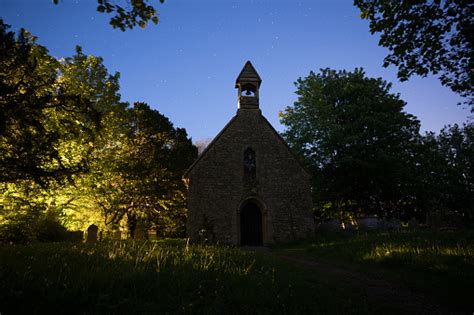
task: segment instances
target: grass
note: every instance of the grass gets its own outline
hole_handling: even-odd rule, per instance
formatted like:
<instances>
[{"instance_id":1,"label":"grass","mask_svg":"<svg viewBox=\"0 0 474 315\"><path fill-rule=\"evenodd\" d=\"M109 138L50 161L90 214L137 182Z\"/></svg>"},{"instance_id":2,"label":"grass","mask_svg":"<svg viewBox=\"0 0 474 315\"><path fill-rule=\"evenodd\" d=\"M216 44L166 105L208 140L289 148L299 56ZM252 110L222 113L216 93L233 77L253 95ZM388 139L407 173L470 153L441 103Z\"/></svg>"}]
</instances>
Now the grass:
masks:
<instances>
[{"instance_id":1,"label":"grass","mask_svg":"<svg viewBox=\"0 0 474 315\"><path fill-rule=\"evenodd\" d=\"M339 303L338 298L345 299L345 292L331 297L322 283L306 284L303 273L295 273L294 268L267 255L219 246L186 245L184 241L175 241L157 242L115 242L91 244L79 244L55 243L0 247L0 310L1 314L18 313L226 313L243 313L247 314L268 313L304 313L316 311L327 313L338 313L354 306L349 303ZM362 314L366 312L366 307L356 306Z\"/></svg>"},{"instance_id":2,"label":"grass","mask_svg":"<svg viewBox=\"0 0 474 315\"><path fill-rule=\"evenodd\" d=\"M473 264L472 232L439 234L418 233L376 233L352 235L341 234L319 235L313 240L274 247L271 254L241 251L237 248L219 246L189 245L183 240L172 240L153 242L107 242L92 244L48 243L25 245L0 245L0 313L164 313L236 313L255 314L269 313L286 314L311 313L335 314L346 313L402 313L403 305L389 304L372 299L363 291L339 277L282 260L278 255L287 255L344 266L369 274L377 274L393 281L400 281L408 275L416 280L410 284L421 290L426 290L425 279L429 283L437 282L435 292L426 291L430 294L460 294L460 299L448 299L448 306L452 307L456 301L463 301L472 292ZM472 309L472 302L463 302L461 310ZM463 294L461 289L470 290Z\"/></svg>"},{"instance_id":3,"label":"grass","mask_svg":"<svg viewBox=\"0 0 474 315\"><path fill-rule=\"evenodd\" d=\"M1 292L6 292L0 299L0 306L14 312L30 311L39 313L48 312L71 312L75 313L90 312L176 312L189 313L197 310L202 312L213 311L224 311L225 305L232 302L225 299L232 297L249 301L266 303L265 298L258 300L253 294L265 287L271 290L261 290L267 295L272 294L278 295L281 288L272 291L272 284L275 280L273 268L261 265L249 254L222 247L216 248L197 246L186 247L183 242L140 243L136 242L113 242L109 243L69 245L63 243L5 247L1 249ZM248 305L234 305L235 311L247 312ZM282 307L283 301L281 305L269 303L263 307L270 309ZM249 280L253 283L250 290L237 289L247 287Z\"/></svg>"},{"instance_id":4,"label":"grass","mask_svg":"<svg viewBox=\"0 0 474 315\"><path fill-rule=\"evenodd\" d=\"M471 297L474 290L474 231L440 231L423 230L419 231L386 232L320 233L313 239L302 242L274 247L274 251L278 253L326 263L358 271L373 277L386 279L402 285L407 288L423 293L449 309L470 312L474 309L474 302Z\"/></svg>"}]
</instances>

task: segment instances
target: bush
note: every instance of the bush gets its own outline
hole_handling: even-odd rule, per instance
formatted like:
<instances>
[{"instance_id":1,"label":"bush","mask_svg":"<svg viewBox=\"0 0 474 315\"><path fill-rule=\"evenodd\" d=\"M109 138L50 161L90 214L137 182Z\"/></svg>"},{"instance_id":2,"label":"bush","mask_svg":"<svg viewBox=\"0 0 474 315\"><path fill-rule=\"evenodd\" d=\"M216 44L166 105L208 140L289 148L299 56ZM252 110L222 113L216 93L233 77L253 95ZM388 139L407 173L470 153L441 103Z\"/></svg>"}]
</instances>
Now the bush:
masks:
<instances>
[{"instance_id":1,"label":"bush","mask_svg":"<svg viewBox=\"0 0 474 315\"><path fill-rule=\"evenodd\" d=\"M7 243L23 244L37 241L42 242L64 241L70 239L69 233L65 227L60 223L57 217L54 213L49 212L38 216L36 215L29 215L23 214L10 217L5 223L0 226L0 242Z\"/></svg>"},{"instance_id":2,"label":"bush","mask_svg":"<svg viewBox=\"0 0 474 315\"><path fill-rule=\"evenodd\" d=\"M67 229L63 226L55 216L51 215L46 215L41 217L33 226L33 233L36 237L36 241L45 242L64 241L68 238L68 233Z\"/></svg>"}]
</instances>

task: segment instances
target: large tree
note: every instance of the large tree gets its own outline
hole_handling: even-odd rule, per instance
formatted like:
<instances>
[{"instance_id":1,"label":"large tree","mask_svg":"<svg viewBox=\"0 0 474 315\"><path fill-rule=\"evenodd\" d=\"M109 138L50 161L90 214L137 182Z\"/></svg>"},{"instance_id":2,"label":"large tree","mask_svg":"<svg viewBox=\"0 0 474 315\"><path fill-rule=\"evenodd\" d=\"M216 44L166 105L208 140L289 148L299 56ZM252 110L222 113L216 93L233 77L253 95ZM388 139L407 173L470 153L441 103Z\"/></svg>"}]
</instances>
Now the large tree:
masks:
<instances>
[{"instance_id":1,"label":"large tree","mask_svg":"<svg viewBox=\"0 0 474 315\"><path fill-rule=\"evenodd\" d=\"M137 221L146 222L158 229L161 234L170 235L183 235L186 215L186 203L185 188L181 178L183 173L196 157L197 150L188 137L185 129L175 128L168 118L143 103L135 103L133 107L115 118L118 125L111 124L103 138L103 146L98 147L95 154L97 158L88 180L89 192L103 213L106 224L116 224L126 218L131 237L135 236L134 231Z\"/></svg>"},{"instance_id":2,"label":"large tree","mask_svg":"<svg viewBox=\"0 0 474 315\"><path fill-rule=\"evenodd\" d=\"M60 180L86 170L89 155L76 152L74 148L91 142L100 125L100 116L90 98L67 87L61 80L59 62L50 56L46 48L37 44L34 37L25 30L21 30L17 38L0 19L0 182L13 182L19 180L31 180L45 185L49 180Z\"/></svg>"},{"instance_id":3,"label":"large tree","mask_svg":"<svg viewBox=\"0 0 474 315\"><path fill-rule=\"evenodd\" d=\"M465 221L472 223L474 222L474 169L473 165L474 161L474 123L469 123L460 128L458 125L450 126L443 128L437 138L437 142L438 156L442 157L443 167L437 172L438 178L431 183L436 189L435 195L440 201L439 206L443 208L463 216Z\"/></svg>"},{"instance_id":4,"label":"large tree","mask_svg":"<svg viewBox=\"0 0 474 315\"><path fill-rule=\"evenodd\" d=\"M39 221L60 228L59 219L72 227L83 229L92 223L104 222L103 226L116 225L126 217L132 237L136 221L143 221L159 229L162 235L183 235L186 215L186 190L180 176L198 154L184 128L175 128L168 118L143 103L136 103L132 108L120 100L118 74L109 74L100 57L86 56L78 46L74 56L59 60L49 56L45 47L35 44L35 38L23 30L17 38L1 23L0 63L0 240L27 241L43 233L36 233Z\"/></svg>"},{"instance_id":5,"label":"large tree","mask_svg":"<svg viewBox=\"0 0 474 315\"><path fill-rule=\"evenodd\" d=\"M103 64L103 60L99 57L85 55L80 47L76 47L76 54L61 61L61 81L69 91L85 96L93 102L95 108L103 118L101 131L93 142L90 154L89 173L75 177L76 183L75 188L66 190L68 195L75 199L70 205L72 211L68 211L77 219L92 223L97 217L93 211L101 213L101 226L112 230L120 223L127 222L132 237L136 222L140 221L159 229L161 233L166 235L183 234L185 218L185 189L181 180L181 175L195 157L195 148L187 137L186 131L181 128L175 128L168 118L143 103L135 103L132 108L120 101L119 86L118 82L119 74L110 75Z\"/></svg>"},{"instance_id":6,"label":"large tree","mask_svg":"<svg viewBox=\"0 0 474 315\"><path fill-rule=\"evenodd\" d=\"M311 72L307 77L298 79L296 83L298 100L281 113L281 121L287 128L283 135L292 148L300 152L306 159L309 169L313 171L314 179L313 192L319 216L325 208L331 215L349 213L357 215L362 214L377 214L385 216L398 216L402 214L411 198L407 192L411 180L413 163L411 156L419 133L419 123L415 117L402 111L405 104L397 95L390 93L391 85L380 78L376 79L366 77L362 68L351 72L324 69L318 74Z\"/></svg>"},{"instance_id":7,"label":"large tree","mask_svg":"<svg viewBox=\"0 0 474 315\"><path fill-rule=\"evenodd\" d=\"M374 0L354 0L354 4L361 10L361 17L370 21L370 32L381 34L379 45L386 47L392 52L384 59L384 66L395 65L398 69L398 76L403 82L414 74L425 76L430 73L439 74L442 84L447 86L467 99L465 103L474 104L473 92L474 80L473 64L474 32L474 4L467 0L420 0L414 1L406 0L396 1Z\"/></svg>"}]
</instances>

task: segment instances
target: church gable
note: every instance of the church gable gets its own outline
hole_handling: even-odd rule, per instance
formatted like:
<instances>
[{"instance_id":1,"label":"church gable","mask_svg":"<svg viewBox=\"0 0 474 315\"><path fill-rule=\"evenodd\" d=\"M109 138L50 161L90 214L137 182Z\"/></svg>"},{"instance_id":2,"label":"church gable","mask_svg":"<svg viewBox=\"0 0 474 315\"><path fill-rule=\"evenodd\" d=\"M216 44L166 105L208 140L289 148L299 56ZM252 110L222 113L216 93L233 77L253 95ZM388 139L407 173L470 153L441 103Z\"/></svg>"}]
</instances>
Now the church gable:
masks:
<instances>
[{"instance_id":1,"label":"church gable","mask_svg":"<svg viewBox=\"0 0 474 315\"><path fill-rule=\"evenodd\" d=\"M262 114L259 108L259 88L262 81L249 61L237 79L236 84L238 91L238 112L209 145L185 174L189 184L188 214L187 233L192 240L198 240L204 237L222 243L255 246L303 237L313 229L310 177L284 141Z\"/></svg>"},{"instance_id":2,"label":"church gable","mask_svg":"<svg viewBox=\"0 0 474 315\"><path fill-rule=\"evenodd\" d=\"M212 157L207 158L207 155L215 149L229 151L229 146L236 146L240 144L241 148L246 147L259 147L263 144L274 143L270 146L275 150L275 146L279 146L278 152L280 157L300 168L303 173L310 176L303 165L301 161L291 150L275 129L271 125L265 117L260 112L251 114L256 116L251 118L246 115L241 113L234 116L231 120L221 131L206 148L192 165L188 168L183 177L191 177L192 170L200 164L212 163ZM272 152L271 158L277 152Z\"/></svg>"}]
</instances>

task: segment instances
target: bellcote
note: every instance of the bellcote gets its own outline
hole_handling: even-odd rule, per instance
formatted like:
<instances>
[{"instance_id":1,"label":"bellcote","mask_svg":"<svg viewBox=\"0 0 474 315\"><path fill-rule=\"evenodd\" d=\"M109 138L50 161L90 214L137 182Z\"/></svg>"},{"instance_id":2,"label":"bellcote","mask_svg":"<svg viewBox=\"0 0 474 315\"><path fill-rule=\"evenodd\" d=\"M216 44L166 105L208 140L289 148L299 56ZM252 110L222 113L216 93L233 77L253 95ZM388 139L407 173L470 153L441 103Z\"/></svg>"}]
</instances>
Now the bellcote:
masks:
<instances>
[{"instance_id":1,"label":"bellcote","mask_svg":"<svg viewBox=\"0 0 474 315\"><path fill-rule=\"evenodd\" d=\"M258 74L253 66L250 61L247 61L244 66L236 80L236 84L235 86L238 90L238 109L259 109L259 88L262 81Z\"/></svg>"}]
</instances>

